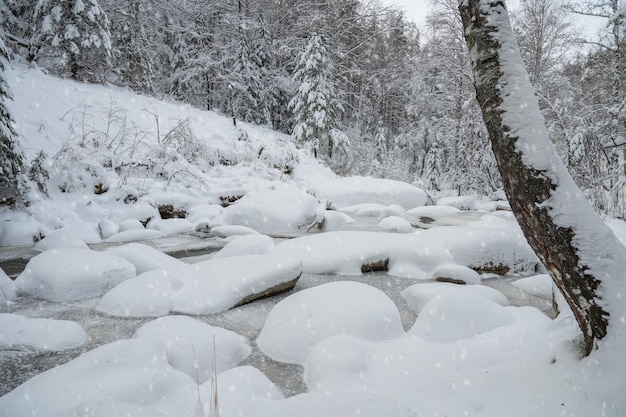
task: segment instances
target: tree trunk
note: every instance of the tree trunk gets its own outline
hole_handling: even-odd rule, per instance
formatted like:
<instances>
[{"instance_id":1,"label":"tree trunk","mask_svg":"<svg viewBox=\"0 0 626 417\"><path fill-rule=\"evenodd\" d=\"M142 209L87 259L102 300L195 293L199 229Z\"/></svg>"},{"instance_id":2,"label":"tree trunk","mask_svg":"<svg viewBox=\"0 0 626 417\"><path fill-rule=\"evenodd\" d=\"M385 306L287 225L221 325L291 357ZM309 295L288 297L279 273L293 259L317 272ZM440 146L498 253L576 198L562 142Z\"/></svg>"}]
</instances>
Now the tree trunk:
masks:
<instances>
[{"instance_id":1,"label":"tree trunk","mask_svg":"<svg viewBox=\"0 0 626 417\"><path fill-rule=\"evenodd\" d=\"M477 99L481 107L505 189L513 211L530 245L546 267L571 308L583 334L585 356L591 352L598 341L606 336L615 299L614 288L621 288L626 264L626 251L599 217L574 183L552 145L512 32L504 0L462 0L459 6L472 61Z\"/></svg>"}]
</instances>

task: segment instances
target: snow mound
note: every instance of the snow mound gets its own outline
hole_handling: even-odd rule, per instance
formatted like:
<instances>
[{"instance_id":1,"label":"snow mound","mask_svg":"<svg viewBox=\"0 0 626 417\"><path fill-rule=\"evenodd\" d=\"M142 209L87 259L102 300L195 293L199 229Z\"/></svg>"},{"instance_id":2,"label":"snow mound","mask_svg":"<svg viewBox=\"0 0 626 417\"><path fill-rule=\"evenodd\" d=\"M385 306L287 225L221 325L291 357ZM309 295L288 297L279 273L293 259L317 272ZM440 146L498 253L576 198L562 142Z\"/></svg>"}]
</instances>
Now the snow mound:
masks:
<instances>
[{"instance_id":1,"label":"snow mound","mask_svg":"<svg viewBox=\"0 0 626 417\"><path fill-rule=\"evenodd\" d=\"M376 217L380 217L385 210L386 212L387 206L383 204L373 203L362 203L338 208L336 209L340 212L359 216Z\"/></svg>"},{"instance_id":2,"label":"snow mound","mask_svg":"<svg viewBox=\"0 0 626 417\"><path fill-rule=\"evenodd\" d=\"M36 221L31 219L26 221L18 220L3 221L0 225L0 246L22 246L31 245L41 239L46 233L46 228Z\"/></svg>"},{"instance_id":3,"label":"snow mound","mask_svg":"<svg viewBox=\"0 0 626 417\"><path fill-rule=\"evenodd\" d=\"M141 274L148 271L160 269L171 271L179 271L189 267L187 264L152 247L139 243L131 243L120 246L108 248L106 252L117 256L127 260L135 266L137 274Z\"/></svg>"},{"instance_id":4,"label":"snow mound","mask_svg":"<svg viewBox=\"0 0 626 417\"><path fill-rule=\"evenodd\" d=\"M329 201L337 208L345 207L363 203L373 203L382 204L386 206L395 204L400 206L407 210L416 207L425 205L427 202L427 195L423 190L406 183L394 180L365 177L349 177L332 179L315 185L309 188L309 192L321 199L325 199Z\"/></svg>"},{"instance_id":5,"label":"snow mound","mask_svg":"<svg viewBox=\"0 0 626 417\"><path fill-rule=\"evenodd\" d=\"M355 222L353 218L346 214L338 211L330 210L326 210L324 213L324 217L322 222L320 225L321 230L326 232L340 230L344 228L348 225Z\"/></svg>"},{"instance_id":6,"label":"snow mound","mask_svg":"<svg viewBox=\"0 0 626 417\"><path fill-rule=\"evenodd\" d=\"M13 301L17 299L16 287L14 282L0 267L0 307L5 306L11 301Z\"/></svg>"},{"instance_id":7,"label":"snow mound","mask_svg":"<svg viewBox=\"0 0 626 417\"><path fill-rule=\"evenodd\" d=\"M512 228L496 228L461 226L444 226L421 231L420 235L439 243L449 249L457 263L477 270L504 274L511 272L534 272L539 261L521 232Z\"/></svg>"},{"instance_id":8,"label":"snow mound","mask_svg":"<svg viewBox=\"0 0 626 417\"><path fill-rule=\"evenodd\" d=\"M332 273L348 275L361 275L363 266L388 261L389 274L397 276L421 279L431 279L433 271L442 265L455 264L454 258L447 249L435 242L416 234L402 234L359 231L336 231L301 237L282 242L277 245L273 253L287 259L298 258L302 263L304 272L319 274Z\"/></svg>"},{"instance_id":9,"label":"snow mound","mask_svg":"<svg viewBox=\"0 0 626 417\"><path fill-rule=\"evenodd\" d=\"M394 338L404 334L399 314L397 308L391 299L378 289L356 282L338 281L303 290L290 296L275 305L269 314L257 340L257 344L264 353L277 361L289 363L303 363L314 345L335 334L348 334L374 340Z\"/></svg>"},{"instance_id":10,"label":"snow mound","mask_svg":"<svg viewBox=\"0 0 626 417\"><path fill-rule=\"evenodd\" d=\"M323 209L317 199L295 186L286 184L279 184L274 189L253 191L247 194L232 205L225 208L221 215L214 220L216 224L229 225L241 225L249 227L263 234L272 235L288 235L307 230L321 221L323 217Z\"/></svg>"},{"instance_id":11,"label":"snow mound","mask_svg":"<svg viewBox=\"0 0 626 417\"><path fill-rule=\"evenodd\" d=\"M73 233L63 229L60 229L53 232L37 243L34 247L35 251L44 252L53 249L68 248L89 249L88 245L80 237Z\"/></svg>"},{"instance_id":12,"label":"snow mound","mask_svg":"<svg viewBox=\"0 0 626 417\"><path fill-rule=\"evenodd\" d=\"M295 281L302 274L302 268L300 260L296 258L286 259L273 255L246 255L214 259L194 264L190 272L181 277L184 286L172 296L172 311L185 314L199 315L212 314L222 312L248 300L253 296L261 294L270 289L282 286Z\"/></svg>"},{"instance_id":13,"label":"snow mound","mask_svg":"<svg viewBox=\"0 0 626 417\"><path fill-rule=\"evenodd\" d=\"M224 208L220 205L214 204L202 204L191 207L187 213L186 219L194 224L200 221L209 221L221 214Z\"/></svg>"},{"instance_id":14,"label":"snow mound","mask_svg":"<svg viewBox=\"0 0 626 417\"><path fill-rule=\"evenodd\" d=\"M162 233L166 236L191 232L193 229L193 224L189 220L182 218L173 218L171 219L153 219L147 224L146 228L150 230L156 230Z\"/></svg>"},{"instance_id":15,"label":"snow mound","mask_svg":"<svg viewBox=\"0 0 626 417\"><path fill-rule=\"evenodd\" d=\"M247 235L237 236L229 242L219 251L212 256L212 259L222 258L234 256L249 255L262 255L270 253L275 247L273 239L265 235L257 234Z\"/></svg>"},{"instance_id":16,"label":"snow mound","mask_svg":"<svg viewBox=\"0 0 626 417\"><path fill-rule=\"evenodd\" d=\"M69 412L87 404L121 401L149 407L153 405L160 411L167 415L174 415L181 395L181 390L189 386L192 382L188 376L172 368L168 363L163 346L151 340L135 339L119 341L101 346L86 353L71 361L42 373L0 398L0 409L3 415L16 416L35 415L41 417L52 417L62 412ZM172 404L171 410L159 410L158 407L167 403Z\"/></svg>"},{"instance_id":17,"label":"snow mound","mask_svg":"<svg viewBox=\"0 0 626 417\"><path fill-rule=\"evenodd\" d=\"M382 218L378 224L379 228L384 231L399 232L413 232L414 230L410 223L404 218L399 216L390 216Z\"/></svg>"},{"instance_id":18,"label":"snow mound","mask_svg":"<svg viewBox=\"0 0 626 417\"><path fill-rule=\"evenodd\" d=\"M243 226L231 225L229 226L215 226L210 228L210 235L215 237L226 238L236 236L240 236L254 234L260 234L259 232L249 227Z\"/></svg>"},{"instance_id":19,"label":"snow mound","mask_svg":"<svg viewBox=\"0 0 626 417\"><path fill-rule=\"evenodd\" d=\"M168 362L174 368L185 373L195 380L197 376L200 385L211 378L213 359L216 359L215 366L218 373L235 367L250 355L251 349L246 338L228 330L213 326L187 316L166 316L147 323L137 330L133 337L164 344Z\"/></svg>"},{"instance_id":20,"label":"snow mound","mask_svg":"<svg viewBox=\"0 0 626 417\"><path fill-rule=\"evenodd\" d=\"M409 308L419 315L425 305L433 299L446 297L451 294L456 294L462 297L466 295L484 297L502 306L508 306L510 301L500 292L492 288L481 285L459 285L448 283L441 283L423 283L410 286L401 293L403 299L407 301Z\"/></svg>"},{"instance_id":21,"label":"snow mound","mask_svg":"<svg viewBox=\"0 0 626 417\"><path fill-rule=\"evenodd\" d=\"M436 280L446 282L452 282L458 284L481 284L481 277L477 272L467 267L460 265L451 265L442 266L433 271L433 276Z\"/></svg>"},{"instance_id":22,"label":"snow mound","mask_svg":"<svg viewBox=\"0 0 626 417\"><path fill-rule=\"evenodd\" d=\"M279 401L257 400L252 401L242 410L240 415L252 417L289 416L310 417L329 416L388 417L417 417L416 413L399 405L395 402L370 393L345 393L341 392L327 393L316 392L302 394Z\"/></svg>"},{"instance_id":23,"label":"snow mound","mask_svg":"<svg viewBox=\"0 0 626 417\"><path fill-rule=\"evenodd\" d=\"M512 282L512 284L529 294L548 299L552 299L554 292L560 292L555 287L554 283L549 274L542 274L520 279Z\"/></svg>"},{"instance_id":24,"label":"snow mound","mask_svg":"<svg viewBox=\"0 0 626 417\"><path fill-rule=\"evenodd\" d=\"M457 208L461 210L480 210L490 212L494 212L497 210L511 210L508 201L498 200L494 200L488 197L480 195L468 195L466 196L452 196L440 198L437 202L437 205L444 206L449 206Z\"/></svg>"},{"instance_id":25,"label":"snow mound","mask_svg":"<svg viewBox=\"0 0 626 417\"><path fill-rule=\"evenodd\" d=\"M281 400L284 398L282 393L278 389L266 376L257 369L249 366L242 366L225 371L219 374L217 380L217 390L219 394L220 410L220 415L225 417L229 416L236 417L234 416L252 415L247 413L243 414L242 410L249 402L256 400ZM200 392L205 414L207 417L210 412L209 404L211 404L211 380L201 385Z\"/></svg>"},{"instance_id":26,"label":"snow mound","mask_svg":"<svg viewBox=\"0 0 626 417\"><path fill-rule=\"evenodd\" d=\"M81 403L80 405L64 410L59 413L54 415L54 417L142 417L168 417L170 416L157 411L153 408L115 400L104 400L100 402L95 402Z\"/></svg>"},{"instance_id":27,"label":"snow mound","mask_svg":"<svg viewBox=\"0 0 626 417\"><path fill-rule=\"evenodd\" d=\"M485 297L470 294L450 293L443 297L435 297L423 306L413 326L409 331L409 334L418 336L432 343L440 343L451 342L466 338L500 327L508 325L515 321L514 315L504 307Z\"/></svg>"},{"instance_id":28,"label":"snow mound","mask_svg":"<svg viewBox=\"0 0 626 417\"><path fill-rule=\"evenodd\" d=\"M104 295L95 310L110 315L124 317L159 317L169 314L172 306L171 297L182 285L182 281L175 272L163 270L152 270L141 274L136 277L127 280L119 284Z\"/></svg>"},{"instance_id":29,"label":"snow mound","mask_svg":"<svg viewBox=\"0 0 626 417\"><path fill-rule=\"evenodd\" d=\"M44 252L32 258L28 263L24 271L18 277L15 282L18 292L36 298L59 302L76 301L100 296L118 284L137 275L135 268L129 261L110 254L88 250L68 248L61 248Z\"/></svg>"},{"instance_id":30,"label":"snow mound","mask_svg":"<svg viewBox=\"0 0 626 417\"><path fill-rule=\"evenodd\" d=\"M83 328L77 323L69 321L37 318L33 319L27 318L14 314L0 314L0 347L11 349L25 347L36 350L53 351L61 351L74 348L79 347L85 344L87 340L87 335Z\"/></svg>"}]
</instances>

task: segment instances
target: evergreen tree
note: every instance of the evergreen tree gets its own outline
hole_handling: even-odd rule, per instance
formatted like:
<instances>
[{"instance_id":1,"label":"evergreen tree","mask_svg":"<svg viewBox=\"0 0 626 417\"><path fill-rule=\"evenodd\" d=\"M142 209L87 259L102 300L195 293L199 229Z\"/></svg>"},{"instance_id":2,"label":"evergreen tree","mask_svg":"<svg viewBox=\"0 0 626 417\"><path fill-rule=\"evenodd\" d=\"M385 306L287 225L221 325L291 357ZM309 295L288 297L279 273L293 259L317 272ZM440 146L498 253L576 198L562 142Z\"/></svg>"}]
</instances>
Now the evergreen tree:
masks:
<instances>
[{"instance_id":1,"label":"evergreen tree","mask_svg":"<svg viewBox=\"0 0 626 417\"><path fill-rule=\"evenodd\" d=\"M261 90L261 76L260 69L257 62L251 54L251 50L245 28L240 26L239 35L239 42L234 64L231 83L234 89L234 104L233 102L235 116L247 122L263 123L264 119L264 113L259 98L259 93Z\"/></svg>"},{"instance_id":2,"label":"evergreen tree","mask_svg":"<svg viewBox=\"0 0 626 417\"><path fill-rule=\"evenodd\" d=\"M30 56L31 60L37 60L45 66L58 71L61 75L68 76L74 79L82 79L90 81L103 81L102 64L107 64L111 49L111 44L108 18L96 0L38 0L34 12L35 30L31 39L31 47Z\"/></svg>"},{"instance_id":3,"label":"evergreen tree","mask_svg":"<svg viewBox=\"0 0 626 417\"><path fill-rule=\"evenodd\" d=\"M8 59L8 53L3 41L3 37L0 35L0 204L10 204L16 202L19 196L19 184L18 177L23 165L23 157L17 141L17 134L13 127L13 120L6 106L6 101L12 99L12 94L5 80L4 72L5 70L4 61Z\"/></svg>"},{"instance_id":4,"label":"evergreen tree","mask_svg":"<svg viewBox=\"0 0 626 417\"><path fill-rule=\"evenodd\" d=\"M317 156L318 147L324 149L328 158L332 159L334 146L331 135L332 129L338 128L341 115L343 108L333 93L332 78L332 68L324 42L321 35L315 34L311 38L305 50L300 54L293 79L299 86L295 95L289 103L289 108L292 112L294 119L294 125L292 136L297 142L311 144L315 155Z\"/></svg>"}]
</instances>

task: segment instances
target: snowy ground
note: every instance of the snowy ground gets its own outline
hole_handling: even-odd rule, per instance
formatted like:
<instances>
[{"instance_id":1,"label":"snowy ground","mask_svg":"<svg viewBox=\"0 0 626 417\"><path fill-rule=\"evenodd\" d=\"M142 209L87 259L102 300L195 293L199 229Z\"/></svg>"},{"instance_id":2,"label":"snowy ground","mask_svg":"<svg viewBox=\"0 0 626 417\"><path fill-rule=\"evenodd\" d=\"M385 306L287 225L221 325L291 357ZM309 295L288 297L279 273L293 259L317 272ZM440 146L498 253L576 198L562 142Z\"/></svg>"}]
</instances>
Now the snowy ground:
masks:
<instances>
[{"instance_id":1,"label":"snowy ground","mask_svg":"<svg viewBox=\"0 0 626 417\"><path fill-rule=\"evenodd\" d=\"M625 416L626 402L620 392L626 369L619 347L624 346L623 318L615 318L610 337L588 359L579 359L574 340L579 332L568 308L557 295L560 314L552 313L552 284L525 241L505 202L471 196L447 197L428 207L426 192L408 184L364 178L340 178L290 145L285 137L265 129L244 125L245 135L220 116L113 90L53 79L35 71L11 71L8 79L16 95L13 111L19 132L27 138L29 157L46 148L51 178L47 197L33 188L32 204L23 211L0 210L0 262L16 280L0 272L0 416L210 416L214 367L222 416L340 415L345 416ZM120 117L102 119L103 110L122 106L132 129L118 134L104 134ZM285 293L239 305L265 291L293 283L297 286ZM172 141L160 137L180 125L181 114L188 132ZM166 204L184 212L184 218L167 218L158 209ZM608 221L619 238L624 240L624 222ZM163 119L156 131L155 114ZM100 150L101 140L112 142Z\"/></svg>"}]
</instances>

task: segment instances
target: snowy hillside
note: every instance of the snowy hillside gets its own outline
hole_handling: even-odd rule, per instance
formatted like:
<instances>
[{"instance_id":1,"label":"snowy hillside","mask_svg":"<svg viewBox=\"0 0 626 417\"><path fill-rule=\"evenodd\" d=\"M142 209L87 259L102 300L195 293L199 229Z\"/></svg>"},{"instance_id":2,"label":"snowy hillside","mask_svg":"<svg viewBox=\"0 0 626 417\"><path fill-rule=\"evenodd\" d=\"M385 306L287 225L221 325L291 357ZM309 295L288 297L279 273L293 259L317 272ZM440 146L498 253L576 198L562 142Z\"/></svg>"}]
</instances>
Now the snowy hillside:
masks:
<instances>
[{"instance_id":1,"label":"snowy hillside","mask_svg":"<svg viewBox=\"0 0 626 417\"><path fill-rule=\"evenodd\" d=\"M359 177L341 178L292 145L287 137L271 130L242 123L236 129L229 118L176 103L167 103L118 89L75 83L20 68L6 72L16 100L10 105L28 160L41 159L41 170L31 172L29 206L19 210L0 210L0 416L48 417L189 417L228 416L404 416L539 416L624 416L626 405L621 389L625 374L623 317L611 337L587 358L580 359L576 341L580 333L572 313L526 241L505 200L474 196L446 197L432 204L424 190L409 184L383 179ZM620 220L608 222L623 241L626 228Z\"/></svg>"}]
</instances>

